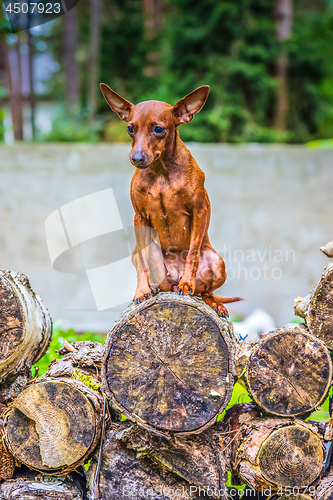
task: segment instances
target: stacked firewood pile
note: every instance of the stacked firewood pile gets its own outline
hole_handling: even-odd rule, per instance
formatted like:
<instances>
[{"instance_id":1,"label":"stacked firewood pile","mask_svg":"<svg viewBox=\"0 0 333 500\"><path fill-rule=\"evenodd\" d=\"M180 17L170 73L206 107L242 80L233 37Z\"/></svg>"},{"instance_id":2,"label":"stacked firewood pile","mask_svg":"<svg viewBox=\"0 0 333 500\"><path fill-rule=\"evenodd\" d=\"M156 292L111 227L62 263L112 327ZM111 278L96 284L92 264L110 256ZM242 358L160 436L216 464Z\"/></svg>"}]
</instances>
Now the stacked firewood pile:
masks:
<instances>
[{"instance_id":1,"label":"stacked firewood pile","mask_svg":"<svg viewBox=\"0 0 333 500\"><path fill-rule=\"evenodd\" d=\"M330 465L330 449L333 432L332 421L316 422L307 418L327 399L332 379L331 350L333 346L333 266L328 266L316 287L307 298L297 298L295 312L305 318L305 323L288 325L266 335L255 345L239 344L229 321L221 318L199 298L160 293L140 304L129 306L111 328L104 346L96 342L65 342L59 353L62 357L52 361L45 375L31 374L31 368L46 352L52 333L51 319L41 300L32 290L26 277L19 273L0 271L0 499L70 499L139 500L147 498L179 499L209 497L217 499L244 494L278 497L325 500L333 493L333 471ZM236 379L246 387L254 403L237 404L226 411ZM248 489L244 492L234 487L245 483ZM331 256L328 244L323 251Z\"/></svg>"}]
</instances>

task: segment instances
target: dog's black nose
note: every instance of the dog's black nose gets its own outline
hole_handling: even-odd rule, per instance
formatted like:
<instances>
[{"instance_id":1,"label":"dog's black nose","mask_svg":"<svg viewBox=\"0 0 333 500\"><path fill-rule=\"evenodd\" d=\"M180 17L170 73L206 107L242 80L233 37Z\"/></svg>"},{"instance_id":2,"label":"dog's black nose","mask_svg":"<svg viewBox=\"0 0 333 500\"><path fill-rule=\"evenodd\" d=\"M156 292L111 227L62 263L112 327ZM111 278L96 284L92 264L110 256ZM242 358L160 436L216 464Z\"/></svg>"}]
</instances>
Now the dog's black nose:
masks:
<instances>
[{"instance_id":1,"label":"dog's black nose","mask_svg":"<svg viewBox=\"0 0 333 500\"><path fill-rule=\"evenodd\" d=\"M138 166L143 164L145 160L145 156L144 153L134 153L132 156L132 160L135 165L139 165Z\"/></svg>"}]
</instances>

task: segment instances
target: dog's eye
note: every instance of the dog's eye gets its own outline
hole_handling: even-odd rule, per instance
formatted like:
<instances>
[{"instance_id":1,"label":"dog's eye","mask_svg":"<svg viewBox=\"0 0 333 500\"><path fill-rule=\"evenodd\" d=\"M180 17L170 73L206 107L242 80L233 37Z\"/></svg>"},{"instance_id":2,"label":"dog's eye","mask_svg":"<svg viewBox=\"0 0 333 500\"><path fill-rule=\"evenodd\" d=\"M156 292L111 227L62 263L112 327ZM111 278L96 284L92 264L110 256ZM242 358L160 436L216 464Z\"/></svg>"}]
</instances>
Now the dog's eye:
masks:
<instances>
[{"instance_id":1,"label":"dog's eye","mask_svg":"<svg viewBox=\"0 0 333 500\"><path fill-rule=\"evenodd\" d=\"M154 131L157 134L161 134L163 133L165 129L161 126L155 126Z\"/></svg>"},{"instance_id":2,"label":"dog's eye","mask_svg":"<svg viewBox=\"0 0 333 500\"><path fill-rule=\"evenodd\" d=\"M134 129L133 126L129 125L128 124L127 130L130 135L134 133Z\"/></svg>"}]
</instances>

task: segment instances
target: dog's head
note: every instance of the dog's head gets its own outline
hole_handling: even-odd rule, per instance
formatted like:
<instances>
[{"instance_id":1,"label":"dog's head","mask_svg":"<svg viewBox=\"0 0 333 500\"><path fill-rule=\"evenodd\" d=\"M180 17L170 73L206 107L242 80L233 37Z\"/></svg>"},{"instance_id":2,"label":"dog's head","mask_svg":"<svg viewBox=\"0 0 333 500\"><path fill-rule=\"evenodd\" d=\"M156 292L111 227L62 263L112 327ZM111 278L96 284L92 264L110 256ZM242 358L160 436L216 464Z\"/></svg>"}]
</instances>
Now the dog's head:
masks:
<instances>
[{"instance_id":1,"label":"dog's head","mask_svg":"<svg viewBox=\"0 0 333 500\"><path fill-rule=\"evenodd\" d=\"M145 101L135 105L126 100L115 92L105 84L101 82L100 86L103 94L111 109L118 114L120 118L128 123L127 130L132 139L132 149L130 155L130 161L135 167L143 169L148 167L162 155L174 141L176 128L181 124L189 122L193 119L194 114L198 113L205 103L209 92L209 86L203 86L198 88L179 101L173 106L161 101Z\"/></svg>"}]
</instances>

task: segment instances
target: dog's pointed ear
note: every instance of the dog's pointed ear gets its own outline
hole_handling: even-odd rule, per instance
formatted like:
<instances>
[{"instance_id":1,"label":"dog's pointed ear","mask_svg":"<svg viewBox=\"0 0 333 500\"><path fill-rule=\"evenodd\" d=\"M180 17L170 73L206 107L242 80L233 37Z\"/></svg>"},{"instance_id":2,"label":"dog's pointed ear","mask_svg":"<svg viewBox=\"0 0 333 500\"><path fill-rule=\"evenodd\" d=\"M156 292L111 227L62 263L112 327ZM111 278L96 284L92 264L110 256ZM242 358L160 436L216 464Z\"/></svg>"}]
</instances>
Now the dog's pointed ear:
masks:
<instances>
[{"instance_id":1,"label":"dog's pointed ear","mask_svg":"<svg viewBox=\"0 0 333 500\"><path fill-rule=\"evenodd\" d=\"M133 104L126 100L118 94L111 89L108 85L101 82L100 87L105 99L113 111L117 113L121 119L127 122L129 118L131 110L134 106Z\"/></svg>"},{"instance_id":2,"label":"dog's pointed ear","mask_svg":"<svg viewBox=\"0 0 333 500\"><path fill-rule=\"evenodd\" d=\"M179 101L173 106L173 113L176 125L176 126L181 124L190 122L193 118L194 114L198 113L204 105L208 96L210 88L207 84L196 89L187 95Z\"/></svg>"}]
</instances>

